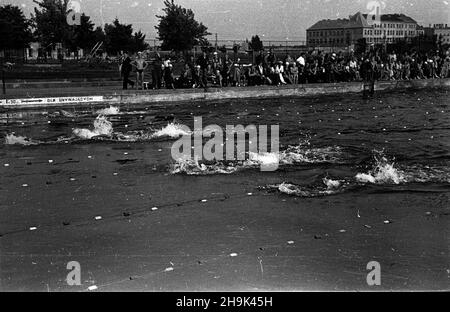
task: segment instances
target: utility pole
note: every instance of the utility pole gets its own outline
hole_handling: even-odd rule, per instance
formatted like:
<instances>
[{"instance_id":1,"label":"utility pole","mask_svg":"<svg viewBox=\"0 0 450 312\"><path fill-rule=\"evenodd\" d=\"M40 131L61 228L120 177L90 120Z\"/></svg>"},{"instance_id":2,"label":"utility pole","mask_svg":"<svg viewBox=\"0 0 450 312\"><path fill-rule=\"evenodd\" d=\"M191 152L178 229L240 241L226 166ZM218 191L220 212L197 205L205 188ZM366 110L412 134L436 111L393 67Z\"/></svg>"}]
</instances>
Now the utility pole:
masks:
<instances>
[{"instance_id":1,"label":"utility pole","mask_svg":"<svg viewBox=\"0 0 450 312\"><path fill-rule=\"evenodd\" d=\"M5 76L5 74L4 65L2 65L2 87L3 93L5 96L6 92Z\"/></svg>"},{"instance_id":2,"label":"utility pole","mask_svg":"<svg viewBox=\"0 0 450 312\"><path fill-rule=\"evenodd\" d=\"M215 34L215 50L217 53L218 43L218 36L216 32Z\"/></svg>"},{"instance_id":3,"label":"utility pole","mask_svg":"<svg viewBox=\"0 0 450 312\"><path fill-rule=\"evenodd\" d=\"M6 90L5 75L5 68L6 64L4 63L4 59L2 58L1 70L2 72L2 92L4 96L6 94Z\"/></svg>"}]
</instances>

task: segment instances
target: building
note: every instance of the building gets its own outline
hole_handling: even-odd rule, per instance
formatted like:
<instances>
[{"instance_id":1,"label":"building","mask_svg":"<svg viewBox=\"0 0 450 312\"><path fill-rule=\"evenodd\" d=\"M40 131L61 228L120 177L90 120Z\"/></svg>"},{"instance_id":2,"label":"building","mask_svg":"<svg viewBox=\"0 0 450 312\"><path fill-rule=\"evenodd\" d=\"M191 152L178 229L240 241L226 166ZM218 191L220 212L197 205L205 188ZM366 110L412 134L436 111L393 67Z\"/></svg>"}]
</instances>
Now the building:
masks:
<instances>
[{"instance_id":1,"label":"building","mask_svg":"<svg viewBox=\"0 0 450 312\"><path fill-rule=\"evenodd\" d=\"M31 42L26 50L26 60L37 60L41 58L58 59L58 55L62 54L64 57L64 59L73 59L80 58L84 56L83 49L78 49L77 53L73 52L69 52L67 49L63 49L61 43L58 43L48 48L43 47L39 42Z\"/></svg>"},{"instance_id":2,"label":"building","mask_svg":"<svg viewBox=\"0 0 450 312\"><path fill-rule=\"evenodd\" d=\"M69 51L67 49L63 49L61 44L57 44L48 48L43 47L39 42L30 42L27 48L17 49L0 50L0 61L4 61L15 62L19 63L31 61L36 61L42 59L52 59L56 60L62 57L65 59L76 59L81 58L85 55L83 49L78 49L77 52Z\"/></svg>"},{"instance_id":3,"label":"building","mask_svg":"<svg viewBox=\"0 0 450 312\"><path fill-rule=\"evenodd\" d=\"M322 20L307 29L307 43L309 47L348 47L353 45L360 39L365 39L367 44L383 44L392 43L402 39L410 40L424 32L420 28L415 20L403 14L384 14L375 19L376 16L368 17L368 15L359 12L347 19Z\"/></svg>"},{"instance_id":4,"label":"building","mask_svg":"<svg viewBox=\"0 0 450 312\"><path fill-rule=\"evenodd\" d=\"M14 62L12 63L18 62L22 62L25 58L26 49L7 49L5 50L0 50L0 63L7 62Z\"/></svg>"},{"instance_id":5,"label":"building","mask_svg":"<svg viewBox=\"0 0 450 312\"><path fill-rule=\"evenodd\" d=\"M450 44L450 27L446 24L434 24L424 28L425 36L428 37L435 37L436 42L442 44L442 45L446 44Z\"/></svg>"}]
</instances>

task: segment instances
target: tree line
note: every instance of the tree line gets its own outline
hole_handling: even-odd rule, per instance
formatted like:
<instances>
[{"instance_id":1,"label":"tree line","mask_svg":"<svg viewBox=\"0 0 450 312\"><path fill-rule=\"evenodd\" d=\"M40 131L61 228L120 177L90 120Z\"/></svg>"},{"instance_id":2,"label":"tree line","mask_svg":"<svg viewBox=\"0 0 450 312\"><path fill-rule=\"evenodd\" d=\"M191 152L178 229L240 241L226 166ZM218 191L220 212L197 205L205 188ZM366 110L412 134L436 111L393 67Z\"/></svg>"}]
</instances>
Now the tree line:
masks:
<instances>
[{"instance_id":1,"label":"tree line","mask_svg":"<svg viewBox=\"0 0 450 312\"><path fill-rule=\"evenodd\" d=\"M68 23L67 16L72 10L70 6L70 0L33 0L36 6L29 19L25 15L19 6L7 4L0 7L0 50L27 48L31 42L39 42L44 49L54 48L57 44L61 44L63 48L71 52L75 52L81 49L89 51L99 42L103 42L103 50L110 54L115 54L122 50L133 52L145 50L149 46L145 41L145 35L140 31L134 31L132 25L121 23L117 18L111 23L96 27L88 15L82 13L76 24ZM159 22L155 27L158 33L158 39L162 41L161 48L165 50L183 51L192 49L194 45L209 45L206 36L211 34L207 31L207 27L200 22L196 21L192 10L184 8L170 0L164 0L164 15L158 16Z\"/></svg>"},{"instance_id":2,"label":"tree line","mask_svg":"<svg viewBox=\"0 0 450 312\"><path fill-rule=\"evenodd\" d=\"M103 42L106 52L111 53L116 53L121 50L139 51L148 47L145 41L145 36L141 31L133 32L132 24L121 24L117 18L110 24L105 24L104 28L99 26L95 27L89 16L83 13L80 17L78 25L70 25L67 22L67 14L71 12L69 5L69 0L33 0L37 5L30 17L26 18L20 7L13 5L5 5L0 7L0 50L16 49L20 49L28 47L30 42L39 42L45 50L55 47L59 43L64 48L71 52L76 52L78 49L89 50L98 42Z\"/></svg>"},{"instance_id":3,"label":"tree line","mask_svg":"<svg viewBox=\"0 0 450 312\"><path fill-rule=\"evenodd\" d=\"M89 51L99 42L103 42L103 50L110 54L116 54L124 49L131 52L142 51L149 47L145 40L145 36L140 30L135 32L131 24L123 24L117 18L111 23L96 27L88 15L82 13L76 26L67 22L67 15L71 12L70 0L32 0L37 5L30 17L26 18L20 7L12 5L0 6L0 50L21 49L28 47L30 42L39 42L44 49L54 48L57 44L61 44L63 48L71 52L76 52L80 49ZM160 22L155 27L158 34L158 39L162 42L161 49L179 52L189 51L195 46L201 46L207 48L212 48L206 37L211 34L206 26L196 20L193 11L182 7L171 0L164 0L164 15L156 15ZM255 51L264 49L258 36L254 36L249 43L250 48ZM238 50L238 45L232 48ZM223 50L226 47L218 47Z\"/></svg>"}]
</instances>

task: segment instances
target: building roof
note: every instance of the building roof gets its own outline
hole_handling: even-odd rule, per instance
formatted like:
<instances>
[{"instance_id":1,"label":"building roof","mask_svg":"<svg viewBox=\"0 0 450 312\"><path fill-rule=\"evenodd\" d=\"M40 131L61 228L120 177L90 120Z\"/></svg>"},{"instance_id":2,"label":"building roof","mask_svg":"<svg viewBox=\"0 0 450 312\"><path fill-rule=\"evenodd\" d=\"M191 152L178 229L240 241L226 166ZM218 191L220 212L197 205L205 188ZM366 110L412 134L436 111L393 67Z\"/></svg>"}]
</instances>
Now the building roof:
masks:
<instances>
[{"instance_id":1,"label":"building roof","mask_svg":"<svg viewBox=\"0 0 450 312\"><path fill-rule=\"evenodd\" d=\"M360 12L358 12L354 15L349 17L349 19L326 19L319 21L313 25L306 30L318 30L346 28L354 28L371 27L367 20L367 14L363 14ZM403 14L384 14L379 17L382 22L392 22L417 23L416 21L409 17Z\"/></svg>"},{"instance_id":2,"label":"building roof","mask_svg":"<svg viewBox=\"0 0 450 312\"><path fill-rule=\"evenodd\" d=\"M403 14L384 14L380 15L380 21L383 22L398 22L409 23L413 23L417 24L417 22L413 19L410 17ZM367 18L367 14L363 14L364 18L368 19Z\"/></svg>"},{"instance_id":3,"label":"building roof","mask_svg":"<svg viewBox=\"0 0 450 312\"><path fill-rule=\"evenodd\" d=\"M333 20L327 19L329 20L323 20L319 21L307 29L310 30L329 29L343 28L347 28L349 23L349 19L341 19Z\"/></svg>"},{"instance_id":4,"label":"building roof","mask_svg":"<svg viewBox=\"0 0 450 312\"><path fill-rule=\"evenodd\" d=\"M306 30L321 30L325 29L348 28L353 28L370 27L363 15L359 12L352 16L347 19L338 19L330 20L332 19L323 20L319 21Z\"/></svg>"}]
</instances>

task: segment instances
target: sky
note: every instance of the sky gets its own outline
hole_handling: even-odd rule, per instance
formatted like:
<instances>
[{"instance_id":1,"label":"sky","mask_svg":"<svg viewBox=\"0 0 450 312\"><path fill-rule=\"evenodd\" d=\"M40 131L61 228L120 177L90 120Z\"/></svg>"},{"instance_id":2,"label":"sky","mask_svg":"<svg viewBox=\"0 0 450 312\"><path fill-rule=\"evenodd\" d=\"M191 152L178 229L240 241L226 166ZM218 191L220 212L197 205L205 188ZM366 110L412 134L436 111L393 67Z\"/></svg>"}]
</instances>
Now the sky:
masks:
<instances>
[{"instance_id":1,"label":"sky","mask_svg":"<svg viewBox=\"0 0 450 312\"><path fill-rule=\"evenodd\" d=\"M413 18L420 24L424 26L435 23L446 23L450 25L450 0L285 0L175 0L175 2L187 8L191 8L195 14L196 19L206 25L210 33L217 34L219 40L235 40L250 39L252 35L258 34L264 40L305 40L306 34L306 29L319 20L324 19L346 18L350 15L360 11L367 14L375 2L381 9L381 13L403 13ZM116 17L123 23L132 24L135 31L142 30L149 40L158 37L154 26L159 22L155 15L162 14L163 0L71 0L78 3L82 13L90 16L92 21L97 25L111 22ZM25 15L29 16L35 6L32 0L0 0L0 4L13 4L22 7Z\"/></svg>"}]
</instances>

